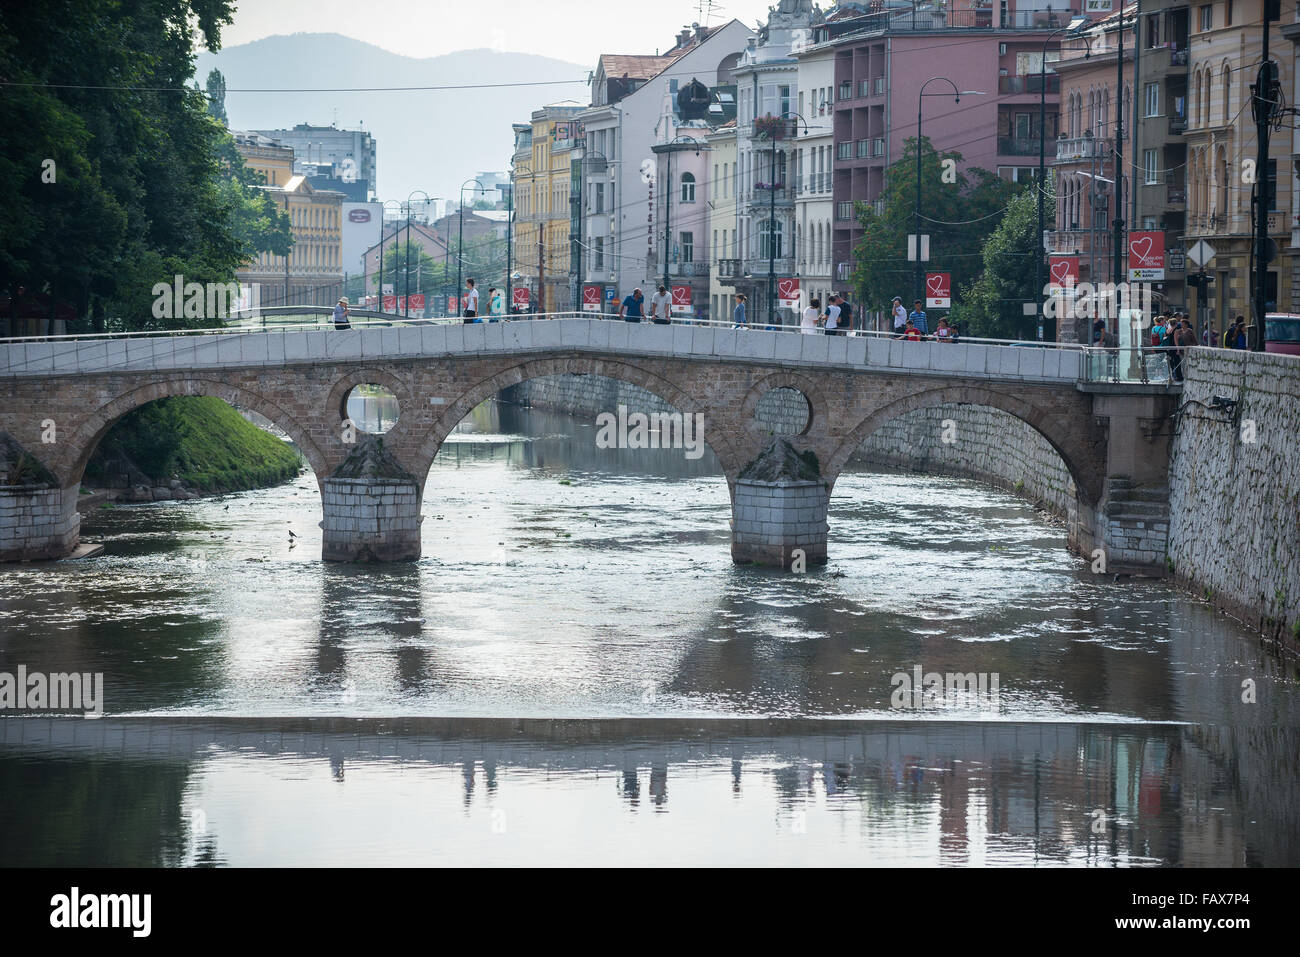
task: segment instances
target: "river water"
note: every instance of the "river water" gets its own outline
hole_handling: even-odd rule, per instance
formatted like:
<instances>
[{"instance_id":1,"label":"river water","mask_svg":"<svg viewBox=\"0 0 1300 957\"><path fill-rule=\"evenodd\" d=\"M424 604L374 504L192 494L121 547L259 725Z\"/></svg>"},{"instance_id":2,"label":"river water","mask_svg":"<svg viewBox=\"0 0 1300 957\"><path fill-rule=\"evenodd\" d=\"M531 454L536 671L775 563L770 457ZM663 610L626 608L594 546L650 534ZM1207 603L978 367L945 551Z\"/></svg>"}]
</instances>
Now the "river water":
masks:
<instances>
[{"instance_id":1,"label":"river water","mask_svg":"<svg viewBox=\"0 0 1300 957\"><path fill-rule=\"evenodd\" d=\"M679 450L599 450L592 421L485 403L446 443L426 482L422 560L392 568L321 564L319 496L311 474L281 487L206 500L101 509L83 519L83 537L107 544L94 560L0 568L0 671L103 673L105 718L28 716L0 719L0 864L601 863L952 863L1244 865L1299 864L1300 684L1296 657L1164 583L1095 576L1064 549L1064 533L1011 494L962 480L863 470L843 474L830 500L830 565L801 575L731 564L726 483L711 454L692 462ZM998 694L934 701L897 698L894 675L921 672L996 674Z\"/></svg>"}]
</instances>

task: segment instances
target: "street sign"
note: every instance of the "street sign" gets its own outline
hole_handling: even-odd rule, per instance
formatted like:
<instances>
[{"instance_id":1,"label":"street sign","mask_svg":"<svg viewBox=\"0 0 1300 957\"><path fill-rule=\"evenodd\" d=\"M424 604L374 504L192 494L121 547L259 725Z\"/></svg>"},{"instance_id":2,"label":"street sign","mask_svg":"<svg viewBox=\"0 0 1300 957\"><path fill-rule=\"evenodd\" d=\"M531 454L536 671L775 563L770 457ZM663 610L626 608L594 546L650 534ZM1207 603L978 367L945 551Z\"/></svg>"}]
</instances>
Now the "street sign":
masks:
<instances>
[{"instance_id":1,"label":"street sign","mask_svg":"<svg viewBox=\"0 0 1300 957\"><path fill-rule=\"evenodd\" d=\"M1144 281L1163 280L1165 276L1165 258L1164 235L1163 231L1140 231L1128 233L1128 265L1130 281Z\"/></svg>"},{"instance_id":2,"label":"street sign","mask_svg":"<svg viewBox=\"0 0 1300 957\"><path fill-rule=\"evenodd\" d=\"M530 296L528 287L514 287L512 290L512 304L517 308L527 309Z\"/></svg>"},{"instance_id":3,"label":"street sign","mask_svg":"<svg viewBox=\"0 0 1300 957\"><path fill-rule=\"evenodd\" d=\"M584 285L582 291L582 307L583 311L599 312L601 308L602 291L600 286L596 285Z\"/></svg>"},{"instance_id":4,"label":"street sign","mask_svg":"<svg viewBox=\"0 0 1300 957\"><path fill-rule=\"evenodd\" d=\"M777 283L777 293L778 299L782 305L793 308L798 304L800 297L800 280L796 278L778 278Z\"/></svg>"},{"instance_id":5,"label":"street sign","mask_svg":"<svg viewBox=\"0 0 1300 957\"><path fill-rule=\"evenodd\" d=\"M610 303L614 302L616 298L616 292L615 287L609 286L605 288L605 300Z\"/></svg>"},{"instance_id":6,"label":"street sign","mask_svg":"<svg viewBox=\"0 0 1300 957\"><path fill-rule=\"evenodd\" d=\"M671 306L673 309L692 310L692 304L691 287L688 285L674 285L671 289Z\"/></svg>"},{"instance_id":7,"label":"street sign","mask_svg":"<svg viewBox=\"0 0 1300 957\"><path fill-rule=\"evenodd\" d=\"M949 273L927 273L926 278L926 308L951 308L951 278Z\"/></svg>"},{"instance_id":8,"label":"street sign","mask_svg":"<svg viewBox=\"0 0 1300 957\"><path fill-rule=\"evenodd\" d=\"M930 260L930 237L927 233L920 236L920 254L919 261L926 262ZM916 234L908 234L908 261L913 262L918 261L917 250L917 238Z\"/></svg>"},{"instance_id":9,"label":"street sign","mask_svg":"<svg viewBox=\"0 0 1300 957\"><path fill-rule=\"evenodd\" d=\"M1079 284L1079 256L1051 256L1049 260L1049 288L1066 288Z\"/></svg>"},{"instance_id":10,"label":"street sign","mask_svg":"<svg viewBox=\"0 0 1300 957\"><path fill-rule=\"evenodd\" d=\"M1213 260L1216 254L1215 249L1203 240L1198 240L1194 245L1187 250L1186 256L1195 265L1199 267L1203 267Z\"/></svg>"}]
</instances>

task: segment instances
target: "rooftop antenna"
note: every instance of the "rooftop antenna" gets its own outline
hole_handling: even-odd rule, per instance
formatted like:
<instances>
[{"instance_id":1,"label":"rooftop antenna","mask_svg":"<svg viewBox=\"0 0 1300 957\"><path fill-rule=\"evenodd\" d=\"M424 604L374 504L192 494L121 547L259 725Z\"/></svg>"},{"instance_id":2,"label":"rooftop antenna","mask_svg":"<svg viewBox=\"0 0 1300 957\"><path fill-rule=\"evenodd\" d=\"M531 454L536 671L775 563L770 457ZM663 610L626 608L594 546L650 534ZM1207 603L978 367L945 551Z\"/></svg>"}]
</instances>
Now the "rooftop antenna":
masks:
<instances>
[{"instance_id":1,"label":"rooftop antenna","mask_svg":"<svg viewBox=\"0 0 1300 957\"><path fill-rule=\"evenodd\" d=\"M721 13L725 8L711 0L699 0L698 6L699 10L700 24L707 29L711 16L715 13Z\"/></svg>"}]
</instances>

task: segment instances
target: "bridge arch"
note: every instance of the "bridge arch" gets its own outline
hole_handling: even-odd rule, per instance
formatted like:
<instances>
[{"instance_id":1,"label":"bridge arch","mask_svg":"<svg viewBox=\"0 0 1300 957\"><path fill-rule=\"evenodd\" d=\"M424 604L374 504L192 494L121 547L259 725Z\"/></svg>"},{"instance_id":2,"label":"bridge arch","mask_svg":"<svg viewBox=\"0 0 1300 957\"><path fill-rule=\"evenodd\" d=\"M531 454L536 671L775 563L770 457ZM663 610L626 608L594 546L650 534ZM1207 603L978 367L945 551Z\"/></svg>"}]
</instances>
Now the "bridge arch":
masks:
<instances>
[{"instance_id":1,"label":"bridge arch","mask_svg":"<svg viewBox=\"0 0 1300 957\"><path fill-rule=\"evenodd\" d=\"M575 355L521 361L472 384L446 406L445 410L420 441L414 462L423 489L423 483L439 450L449 435L473 409L505 388L536 378L569 374L601 376L630 383L656 395L685 415L703 414L705 423L704 442L717 458L731 490L746 461L728 429L711 427L717 419L716 411L674 382L631 361Z\"/></svg>"},{"instance_id":2,"label":"bridge arch","mask_svg":"<svg viewBox=\"0 0 1300 957\"><path fill-rule=\"evenodd\" d=\"M49 465L66 487L74 487L80 483L87 463L111 427L127 413L158 399L182 396L209 396L257 412L290 436L312 469L319 485L329 474L328 461L303 425L288 411L272 400L243 388L216 380L191 375L154 381L121 394L90 413L67 440L64 451Z\"/></svg>"},{"instance_id":3,"label":"bridge arch","mask_svg":"<svg viewBox=\"0 0 1300 957\"><path fill-rule=\"evenodd\" d=\"M1104 462L1093 447L1094 436L1079 436L1077 416L1065 416L1060 409L1041 406L1026 398L984 386L965 384L931 389L908 394L884 405L870 413L857 424L840 443L823 467L823 474L833 483L854 453L878 430L888 422L913 411L951 404L986 406L1009 414L1029 425L1047 442L1061 459L1075 485L1078 496L1093 507L1101 500L1104 483Z\"/></svg>"}]
</instances>

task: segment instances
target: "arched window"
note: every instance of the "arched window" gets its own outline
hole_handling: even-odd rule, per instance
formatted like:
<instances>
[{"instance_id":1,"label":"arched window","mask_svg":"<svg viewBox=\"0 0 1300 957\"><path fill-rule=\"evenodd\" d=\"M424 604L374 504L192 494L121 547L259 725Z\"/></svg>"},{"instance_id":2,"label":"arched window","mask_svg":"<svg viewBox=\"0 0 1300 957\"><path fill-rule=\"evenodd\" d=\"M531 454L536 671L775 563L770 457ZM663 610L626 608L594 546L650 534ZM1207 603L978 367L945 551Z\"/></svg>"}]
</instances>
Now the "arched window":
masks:
<instances>
[{"instance_id":1,"label":"arched window","mask_svg":"<svg viewBox=\"0 0 1300 957\"><path fill-rule=\"evenodd\" d=\"M1199 91L1202 96L1201 113L1203 125L1208 126L1212 124L1213 118L1211 110L1211 93L1213 84L1212 69L1206 69L1204 76L1204 81L1203 86Z\"/></svg>"},{"instance_id":2,"label":"arched window","mask_svg":"<svg viewBox=\"0 0 1300 957\"><path fill-rule=\"evenodd\" d=\"M1232 111L1231 68L1225 61L1223 72L1222 89L1223 87L1223 125L1228 125L1231 123Z\"/></svg>"},{"instance_id":3,"label":"arched window","mask_svg":"<svg viewBox=\"0 0 1300 957\"><path fill-rule=\"evenodd\" d=\"M783 246L783 224L778 220L768 220L761 221L759 234L759 257L765 259L772 257L781 258Z\"/></svg>"}]
</instances>

